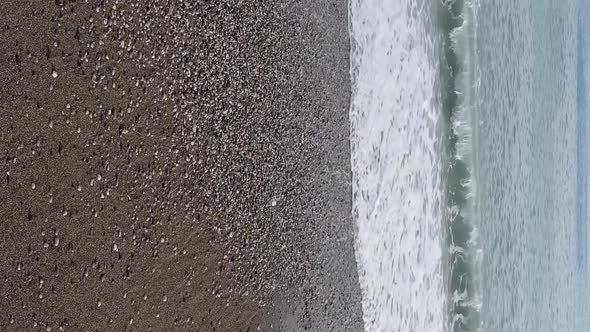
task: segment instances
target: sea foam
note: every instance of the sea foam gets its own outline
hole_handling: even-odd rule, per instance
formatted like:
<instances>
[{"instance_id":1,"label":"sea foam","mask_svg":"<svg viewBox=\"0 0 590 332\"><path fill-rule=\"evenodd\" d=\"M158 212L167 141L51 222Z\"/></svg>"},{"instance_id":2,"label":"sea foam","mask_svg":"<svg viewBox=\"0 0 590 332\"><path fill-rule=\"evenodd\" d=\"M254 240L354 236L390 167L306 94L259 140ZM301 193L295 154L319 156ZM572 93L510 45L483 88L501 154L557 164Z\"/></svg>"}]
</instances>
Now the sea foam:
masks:
<instances>
[{"instance_id":1,"label":"sea foam","mask_svg":"<svg viewBox=\"0 0 590 332\"><path fill-rule=\"evenodd\" d=\"M350 116L351 120L351 161L353 173L353 215L356 221L357 233L355 248L363 299L362 307L366 331L445 331L449 321L447 275L446 271L448 251L445 221L447 217L444 177L444 120L441 101L439 47L440 38L432 28L435 18L431 2L366 0L350 0L351 63L352 93Z\"/></svg>"}]
</instances>

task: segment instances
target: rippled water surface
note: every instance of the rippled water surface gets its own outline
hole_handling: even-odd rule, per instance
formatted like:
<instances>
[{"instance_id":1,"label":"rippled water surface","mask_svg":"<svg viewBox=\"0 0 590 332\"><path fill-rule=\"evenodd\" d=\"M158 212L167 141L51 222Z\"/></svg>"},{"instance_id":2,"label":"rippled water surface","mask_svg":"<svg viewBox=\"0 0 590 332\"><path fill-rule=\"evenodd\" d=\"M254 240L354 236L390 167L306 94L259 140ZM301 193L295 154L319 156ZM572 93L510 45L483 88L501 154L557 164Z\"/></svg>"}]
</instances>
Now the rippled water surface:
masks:
<instances>
[{"instance_id":1,"label":"rippled water surface","mask_svg":"<svg viewBox=\"0 0 590 332\"><path fill-rule=\"evenodd\" d=\"M352 1L350 14L353 93L351 112L351 127L354 211L358 229L356 248L363 299L365 329L374 331L582 331L585 314L587 226L587 139L585 42L586 4L575 1L455 1L441 10L427 1Z\"/></svg>"}]
</instances>

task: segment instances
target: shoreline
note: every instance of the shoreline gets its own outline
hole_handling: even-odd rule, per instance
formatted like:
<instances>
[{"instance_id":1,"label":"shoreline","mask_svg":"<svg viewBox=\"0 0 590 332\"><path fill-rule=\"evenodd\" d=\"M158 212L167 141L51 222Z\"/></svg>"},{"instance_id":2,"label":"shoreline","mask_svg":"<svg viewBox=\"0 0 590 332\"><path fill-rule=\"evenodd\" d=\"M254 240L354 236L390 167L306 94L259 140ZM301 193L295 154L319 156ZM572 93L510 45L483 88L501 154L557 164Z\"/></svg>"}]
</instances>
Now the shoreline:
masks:
<instances>
[{"instance_id":1,"label":"shoreline","mask_svg":"<svg viewBox=\"0 0 590 332\"><path fill-rule=\"evenodd\" d=\"M293 5L287 12L301 22L297 33L300 37L289 49L298 51L298 59L291 62L302 66L297 80L301 82L302 98L301 112L304 117L301 121L306 123L306 148L302 155L307 157L304 167L303 214L301 228L305 235L304 248L310 264L305 273L304 280L297 283L287 292L289 301L296 303L286 310L280 300L274 312L284 330L289 331L298 329L341 331L363 331L360 288L353 245L355 225L352 216L352 175L350 165L350 122L349 118L350 98L350 46L348 24L348 4L323 4L308 0Z\"/></svg>"}]
</instances>

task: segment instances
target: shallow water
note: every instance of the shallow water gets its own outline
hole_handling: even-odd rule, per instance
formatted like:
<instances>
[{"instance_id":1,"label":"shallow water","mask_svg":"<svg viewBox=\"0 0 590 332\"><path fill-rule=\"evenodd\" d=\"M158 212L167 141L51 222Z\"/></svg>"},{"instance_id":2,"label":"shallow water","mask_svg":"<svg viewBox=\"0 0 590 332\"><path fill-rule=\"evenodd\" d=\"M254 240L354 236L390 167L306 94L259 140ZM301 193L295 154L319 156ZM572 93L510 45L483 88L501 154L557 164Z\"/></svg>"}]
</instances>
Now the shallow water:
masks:
<instances>
[{"instance_id":1,"label":"shallow water","mask_svg":"<svg viewBox=\"0 0 590 332\"><path fill-rule=\"evenodd\" d=\"M441 220L445 212L442 158L441 151L443 142L440 140L442 117L439 89L435 88L438 83L440 63L432 60L437 56L437 41L428 33L432 8L410 1L352 0L351 5L352 63L353 94L351 112L353 188L353 213L357 221L358 231L356 249L363 300L365 327L366 331L433 331L444 325L447 318L445 277L443 273L445 230Z\"/></svg>"},{"instance_id":2,"label":"shallow water","mask_svg":"<svg viewBox=\"0 0 590 332\"><path fill-rule=\"evenodd\" d=\"M350 19L352 45L351 70L353 85L351 128L354 212L359 232L356 243L366 331L581 331L584 324L587 253L587 128L585 76L585 5L574 0L554 1L453 1L441 14L428 2L352 1Z\"/></svg>"}]
</instances>

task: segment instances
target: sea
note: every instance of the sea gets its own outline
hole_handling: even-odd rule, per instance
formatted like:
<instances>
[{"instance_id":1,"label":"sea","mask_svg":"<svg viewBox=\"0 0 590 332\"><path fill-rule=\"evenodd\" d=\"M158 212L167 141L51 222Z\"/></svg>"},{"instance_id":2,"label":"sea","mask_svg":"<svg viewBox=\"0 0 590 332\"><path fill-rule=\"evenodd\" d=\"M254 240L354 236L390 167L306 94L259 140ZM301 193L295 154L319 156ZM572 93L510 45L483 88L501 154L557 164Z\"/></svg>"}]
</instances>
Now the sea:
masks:
<instances>
[{"instance_id":1,"label":"sea","mask_svg":"<svg viewBox=\"0 0 590 332\"><path fill-rule=\"evenodd\" d=\"M356 229L355 250L361 289L365 331L511 331L588 331L590 325L588 262L588 227L589 121L588 110L590 62L590 2L581 0L464 0L349 0L349 23L351 42L351 165L353 173L353 213Z\"/></svg>"}]
</instances>

